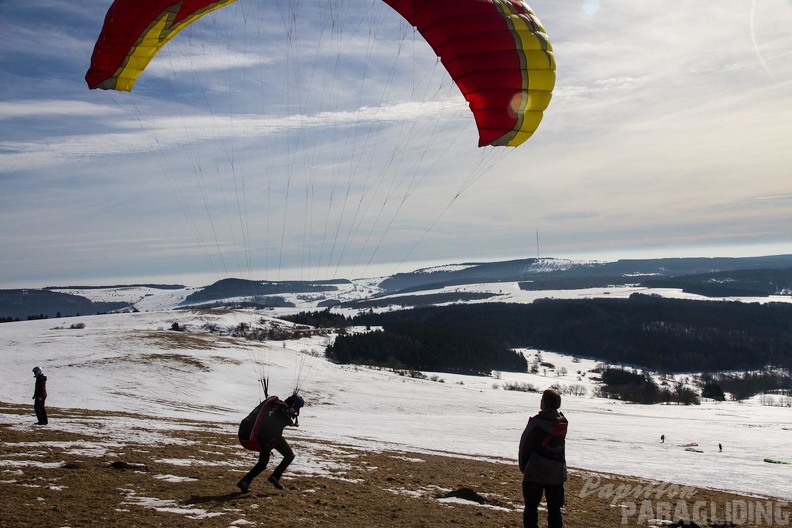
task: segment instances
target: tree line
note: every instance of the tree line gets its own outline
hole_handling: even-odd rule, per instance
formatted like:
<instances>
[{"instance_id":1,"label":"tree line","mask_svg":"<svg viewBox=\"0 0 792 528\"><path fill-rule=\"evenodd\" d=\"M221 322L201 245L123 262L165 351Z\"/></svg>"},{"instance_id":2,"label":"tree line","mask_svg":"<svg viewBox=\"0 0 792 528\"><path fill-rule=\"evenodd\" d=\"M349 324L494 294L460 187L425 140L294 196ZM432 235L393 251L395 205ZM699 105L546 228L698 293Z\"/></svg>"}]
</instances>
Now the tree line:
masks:
<instances>
[{"instance_id":1,"label":"tree line","mask_svg":"<svg viewBox=\"0 0 792 528\"><path fill-rule=\"evenodd\" d=\"M655 381L649 373L632 371L614 367L606 367L599 370L603 384L594 394L600 397L629 401L642 404L673 403L688 405L701 403L701 399L698 393L691 388L680 383L672 385L665 383L662 386Z\"/></svg>"},{"instance_id":2,"label":"tree line","mask_svg":"<svg viewBox=\"0 0 792 528\"><path fill-rule=\"evenodd\" d=\"M725 393L729 393L733 399L738 400L746 399L758 394L773 393L788 396L792 395L792 380L788 373L769 370L735 373L706 373L701 376L701 380L703 387L702 396L722 401L726 399Z\"/></svg>"},{"instance_id":3,"label":"tree line","mask_svg":"<svg viewBox=\"0 0 792 528\"><path fill-rule=\"evenodd\" d=\"M404 346L413 352L393 356L414 359L423 364L442 364L451 369L457 347L462 357L488 356L490 352L522 348L535 348L600 359L612 363L630 364L661 372L756 370L769 365L792 369L792 305L781 303L750 303L669 299L636 294L627 299L540 300L530 304L489 303L418 308L381 313L362 313L352 319L352 325L382 326L384 336L349 336L339 341L333 352L346 360L354 357L365 358L379 348L378 359L383 360L381 349L394 350ZM429 351L443 359L428 360ZM405 365L423 369L420 364Z\"/></svg>"},{"instance_id":4,"label":"tree line","mask_svg":"<svg viewBox=\"0 0 792 528\"><path fill-rule=\"evenodd\" d=\"M339 335L333 344L326 348L327 357L342 364L353 363L389 367L399 369L414 369L476 375L488 375L494 370L522 372L527 370L527 361L523 355L474 332L464 331L454 324L436 324L430 325L411 324L400 326L397 330L375 331L359 334Z\"/></svg>"}]
</instances>

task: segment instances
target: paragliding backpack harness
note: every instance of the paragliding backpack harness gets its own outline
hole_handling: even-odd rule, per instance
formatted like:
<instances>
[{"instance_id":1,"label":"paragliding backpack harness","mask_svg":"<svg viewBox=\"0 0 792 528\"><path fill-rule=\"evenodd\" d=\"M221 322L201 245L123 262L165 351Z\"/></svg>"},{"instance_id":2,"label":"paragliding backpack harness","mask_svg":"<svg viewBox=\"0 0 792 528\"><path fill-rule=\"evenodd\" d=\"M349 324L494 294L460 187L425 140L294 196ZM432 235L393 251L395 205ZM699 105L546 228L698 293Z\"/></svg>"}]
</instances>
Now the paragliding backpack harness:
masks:
<instances>
[{"instance_id":1,"label":"paragliding backpack harness","mask_svg":"<svg viewBox=\"0 0 792 528\"><path fill-rule=\"evenodd\" d=\"M552 424L551 431L545 432L540 442L538 455L560 462L565 462L565 441L567 426L565 422L557 422Z\"/></svg>"},{"instance_id":2,"label":"paragliding backpack harness","mask_svg":"<svg viewBox=\"0 0 792 528\"><path fill-rule=\"evenodd\" d=\"M238 432L240 444L246 449L254 451L262 451L262 447L258 437L259 430L268 413L277 406L279 400L277 396L270 396L253 409L248 416L241 421Z\"/></svg>"}]
</instances>

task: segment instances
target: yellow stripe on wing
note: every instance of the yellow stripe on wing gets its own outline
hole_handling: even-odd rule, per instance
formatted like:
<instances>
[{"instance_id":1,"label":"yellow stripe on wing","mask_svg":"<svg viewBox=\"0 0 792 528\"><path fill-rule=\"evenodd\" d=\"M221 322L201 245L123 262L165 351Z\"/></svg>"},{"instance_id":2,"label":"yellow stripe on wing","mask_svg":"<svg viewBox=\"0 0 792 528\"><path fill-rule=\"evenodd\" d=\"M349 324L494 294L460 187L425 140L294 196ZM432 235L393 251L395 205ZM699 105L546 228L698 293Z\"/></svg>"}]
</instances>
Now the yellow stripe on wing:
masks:
<instances>
[{"instance_id":1,"label":"yellow stripe on wing","mask_svg":"<svg viewBox=\"0 0 792 528\"><path fill-rule=\"evenodd\" d=\"M181 3L163 12L161 16L155 19L141 35L133 46L119 69L114 76L116 90L130 91L138 77L162 47L182 29L199 18L211 12L221 8L236 0L218 0L197 11L188 17L174 24L175 19L179 11Z\"/></svg>"},{"instance_id":2,"label":"yellow stripe on wing","mask_svg":"<svg viewBox=\"0 0 792 528\"><path fill-rule=\"evenodd\" d=\"M525 14L518 12L512 3L504 0L496 0L496 4L501 11L515 40L516 50L519 55L523 89L516 94L511 102L511 111L516 115L516 124L513 130L502 137L492 145L505 146L518 146L530 138L540 124L544 111L549 104L555 83L555 62L551 44L542 25L527 5L523 4Z\"/></svg>"}]
</instances>

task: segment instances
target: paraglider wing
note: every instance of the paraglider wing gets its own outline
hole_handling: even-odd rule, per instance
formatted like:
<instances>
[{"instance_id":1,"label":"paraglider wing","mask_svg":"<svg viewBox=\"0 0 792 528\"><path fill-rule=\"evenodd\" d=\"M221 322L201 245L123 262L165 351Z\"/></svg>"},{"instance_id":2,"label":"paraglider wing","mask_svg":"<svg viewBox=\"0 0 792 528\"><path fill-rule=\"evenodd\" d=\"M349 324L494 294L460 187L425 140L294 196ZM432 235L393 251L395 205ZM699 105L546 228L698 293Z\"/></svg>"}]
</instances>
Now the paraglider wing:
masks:
<instances>
[{"instance_id":1,"label":"paraglider wing","mask_svg":"<svg viewBox=\"0 0 792 528\"><path fill-rule=\"evenodd\" d=\"M520 0L384 0L418 30L440 59L470 105L479 130L479 146L518 146L528 139L537 128L550 101L555 82L555 63L551 44L541 23L529 6Z\"/></svg>"},{"instance_id":2,"label":"paraglider wing","mask_svg":"<svg viewBox=\"0 0 792 528\"><path fill-rule=\"evenodd\" d=\"M85 78L89 88L130 91L139 75L163 46L182 29L205 14L230 4L236 0L116 0L108 10L101 33L95 45L90 67Z\"/></svg>"},{"instance_id":3,"label":"paraglider wing","mask_svg":"<svg viewBox=\"0 0 792 528\"><path fill-rule=\"evenodd\" d=\"M551 44L541 23L529 6L521 0L383 0L418 30L440 59L470 105L479 131L479 146L518 146L528 139L536 130L549 103L555 82L555 62ZM230 4L236 0L116 0L108 10L103 28L95 47L86 80L91 89L131 90L137 78L160 49L179 31L203 15Z\"/></svg>"}]
</instances>

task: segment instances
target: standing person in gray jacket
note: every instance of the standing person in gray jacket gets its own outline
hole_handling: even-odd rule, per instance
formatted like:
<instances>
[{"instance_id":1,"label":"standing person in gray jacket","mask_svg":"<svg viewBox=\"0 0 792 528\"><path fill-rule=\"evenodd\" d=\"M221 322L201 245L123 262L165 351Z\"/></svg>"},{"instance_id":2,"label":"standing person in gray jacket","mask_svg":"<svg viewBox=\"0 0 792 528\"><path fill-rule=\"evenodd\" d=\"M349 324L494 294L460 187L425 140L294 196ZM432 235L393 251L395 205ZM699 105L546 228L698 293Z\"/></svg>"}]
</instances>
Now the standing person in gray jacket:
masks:
<instances>
[{"instance_id":1,"label":"standing person in gray jacket","mask_svg":"<svg viewBox=\"0 0 792 528\"><path fill-rule=\"evenodd\" d=\"M540 404L540 413L530 418L522 435L519 448L519 467L523 475L522 489L525 502L523 521L525 528L538 528L538 507L544 494L547 503L548 521L548 528L563 528L561 508L565 503L564 484L567 478L567 470L565 460L565 440L568 423L563 414L558 411L561 404L561 395L553 389L548 389L543 392Z\"/></svg>"}]
</instances>

